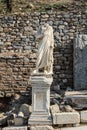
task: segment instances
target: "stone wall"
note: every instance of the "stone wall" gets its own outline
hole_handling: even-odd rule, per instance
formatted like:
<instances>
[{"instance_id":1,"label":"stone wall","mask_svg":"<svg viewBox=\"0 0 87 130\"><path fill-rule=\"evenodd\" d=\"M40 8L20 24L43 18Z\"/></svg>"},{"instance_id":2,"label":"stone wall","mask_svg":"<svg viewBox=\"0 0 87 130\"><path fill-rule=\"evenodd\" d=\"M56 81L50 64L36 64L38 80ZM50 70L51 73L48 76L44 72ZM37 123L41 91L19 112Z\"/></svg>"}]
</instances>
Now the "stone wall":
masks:
<instances>
[{"instance_id":1,"label":"stone wall","mask_svg":"<svg viewBox=\"0 0 87 130\"><path fill-rule=\"evenodd\" d=\"M75 34L78 28L78 33L82 33L86 27L87 25L87 14L86 12L82 13L74 9L73 10L65 12L51 11L44 12L38 13L39 12L32 13L20 14L16 14L5 16L1 15L0 18L0 90L5 91L24 91L28 90L30 84L29 83L29 77L31 73L34 69L35 68L36 56L38 45L39 44L36 40L35 38L35 34L39 26L39 24L43 23L48 22L53 26L54 32L55 43L54 54L54 76L53 74L54 79L52 87L58 84L59 84L61 88L65 88L69 87L73 88L73 47Z\"/></svg>"}]
</instances>

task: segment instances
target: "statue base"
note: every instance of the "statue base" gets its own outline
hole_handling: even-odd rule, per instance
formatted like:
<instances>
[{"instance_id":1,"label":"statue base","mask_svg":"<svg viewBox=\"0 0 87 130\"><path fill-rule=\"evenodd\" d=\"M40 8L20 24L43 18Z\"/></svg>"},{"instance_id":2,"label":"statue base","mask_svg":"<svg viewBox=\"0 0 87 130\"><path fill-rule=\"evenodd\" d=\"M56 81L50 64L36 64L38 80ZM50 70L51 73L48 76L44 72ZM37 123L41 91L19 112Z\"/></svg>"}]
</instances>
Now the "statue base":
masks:
<instances>
[{"instance_id":1,"label":"statue base","mask_svg":"<svg viewBox=\"0 0 87 130\"><path fill-rule=\"evenodd\" d=\"M38 114L34 113L36 114L32 113L28 121L28 125L52 125L52 120L51 116L50 116L46 114L41 115L43 114L41 113L42 114L38 113L40 114L36 113Z\"/></svg>"},{"instance_id":2,"label":"statue base","mask_svg":"<svg viewBox=\"0 0 87 130\"><path fill-rule=\"evenodd\" d=\"M37 73L39 74L35 74L30 77L30 80L32 88L32 113L28 121L28 124L31 125L48 125L46 124L51 125L52 123L52 121L50 112L49 107L50 109L50 85L51 85L53 80L52 75L48 74L40 73L41 74Z\"/></svg>"}]
</instances>

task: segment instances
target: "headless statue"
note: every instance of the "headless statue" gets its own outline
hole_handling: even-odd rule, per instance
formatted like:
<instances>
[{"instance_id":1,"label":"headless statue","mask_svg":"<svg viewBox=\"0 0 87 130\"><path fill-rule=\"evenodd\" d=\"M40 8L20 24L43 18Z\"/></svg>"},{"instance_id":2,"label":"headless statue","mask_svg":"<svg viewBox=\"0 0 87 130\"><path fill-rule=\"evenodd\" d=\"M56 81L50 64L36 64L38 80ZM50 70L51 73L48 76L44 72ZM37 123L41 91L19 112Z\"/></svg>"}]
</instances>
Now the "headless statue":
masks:
<instances>
[{"instance_id":1,"label":"headless statue","mask_svg":"<svg viewBox=\"0 0 87 130\"><path fill-rule=\"evenodd\" d=\"M36 70L32 73L42 73L40 72L44 73L48 74L46 73L52 74L53 72L53 54L54 42L53 31L52 27L48 24L44 24L44 25L40 27L38 31L36 37L38 41L39 39L40 44L38 48L37 60L36 65Z\"/></svg>"}]
</instances>

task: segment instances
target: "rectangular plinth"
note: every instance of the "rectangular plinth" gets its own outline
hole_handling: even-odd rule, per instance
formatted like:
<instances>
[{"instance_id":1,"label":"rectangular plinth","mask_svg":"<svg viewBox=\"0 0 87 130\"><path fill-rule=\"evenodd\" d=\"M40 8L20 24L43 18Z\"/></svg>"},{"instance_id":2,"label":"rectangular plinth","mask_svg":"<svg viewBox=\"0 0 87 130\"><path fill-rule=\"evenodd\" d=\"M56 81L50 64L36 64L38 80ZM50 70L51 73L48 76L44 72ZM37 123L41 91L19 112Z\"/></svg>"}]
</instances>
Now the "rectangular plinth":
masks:
<instances>
[{"instance_id":1,"label":"rectangular plinth","mask_svg":"<svg viewBox=\"0 0 87 130\"><path fill-rule=\"evenodd\" d=\"M28 123L29 125L38 124L36 125L43 124L52 124L52 120L50 114L50 109L49 111L50 105L50 86L52 82L52 78L51 76L39 75L41 76L37 75L32 75L34 76L31 76L30 80L32 88L32 113L29 119Z\"/></svg>"}]
</instances>

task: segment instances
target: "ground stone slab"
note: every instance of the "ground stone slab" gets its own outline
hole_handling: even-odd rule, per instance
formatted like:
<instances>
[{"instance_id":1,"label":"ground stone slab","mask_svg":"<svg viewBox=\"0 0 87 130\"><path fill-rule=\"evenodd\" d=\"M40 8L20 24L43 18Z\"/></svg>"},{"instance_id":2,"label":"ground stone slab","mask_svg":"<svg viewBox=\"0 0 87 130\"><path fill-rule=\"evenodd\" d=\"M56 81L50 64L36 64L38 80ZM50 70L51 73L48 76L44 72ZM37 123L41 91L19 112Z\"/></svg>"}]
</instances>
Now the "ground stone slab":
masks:
<instances>
[{"instance_id":1,"label":"ground stone slab","mask_svg":"<svg viewBox=\"0 0 87 130\"><path fill-rule=\"evenodd\" d=\"M54 125L61 124L79 124L80 122L80 114L77 112L63 112L61 113L54 113L52 114L53 118L53 123Z\"/></svg>"},{"instance_id":2,"label":"ground stone slab","mask_svg":"<svg viewBox=\"0 0 87 130\"><path fill-rule=\"evenodd\" d=\"M43 125L45 126L32 126L31 125L30 130L53 130L52 126L47 126Z\"/></svg>"},{"instance_id":3,"label":"ground stone slab","mask_svg":"<svg viewBox=\"0 0 87 130\"><path fill-rule=\"evenodd\" d=\"M87 123L87 109L86 111L82 111L80 112L81 116L81 123Z\"/></svg>"},{"instance_id":4,"label":"ground stone slab","mask_svg":"<svg viewBox=\"0 0 87 130\"><path fill-rule=\"evenodd\" d=\"M16 127L12 126L14 127L10 126L12 127L6 127L1 130L27 130L27 126L20 127Z\"/></svg>"},{"instance_id":5,"label":"ground stone slab","mask_svg":"<svg viewBox=\"0 0 87 130\"><path fill-rule=\"evenodd\" d=\"M87 126L78 126L80 127L75 127L65 128L61 128L61 130L87 130Z\"/></svg>"}]
</instances>

